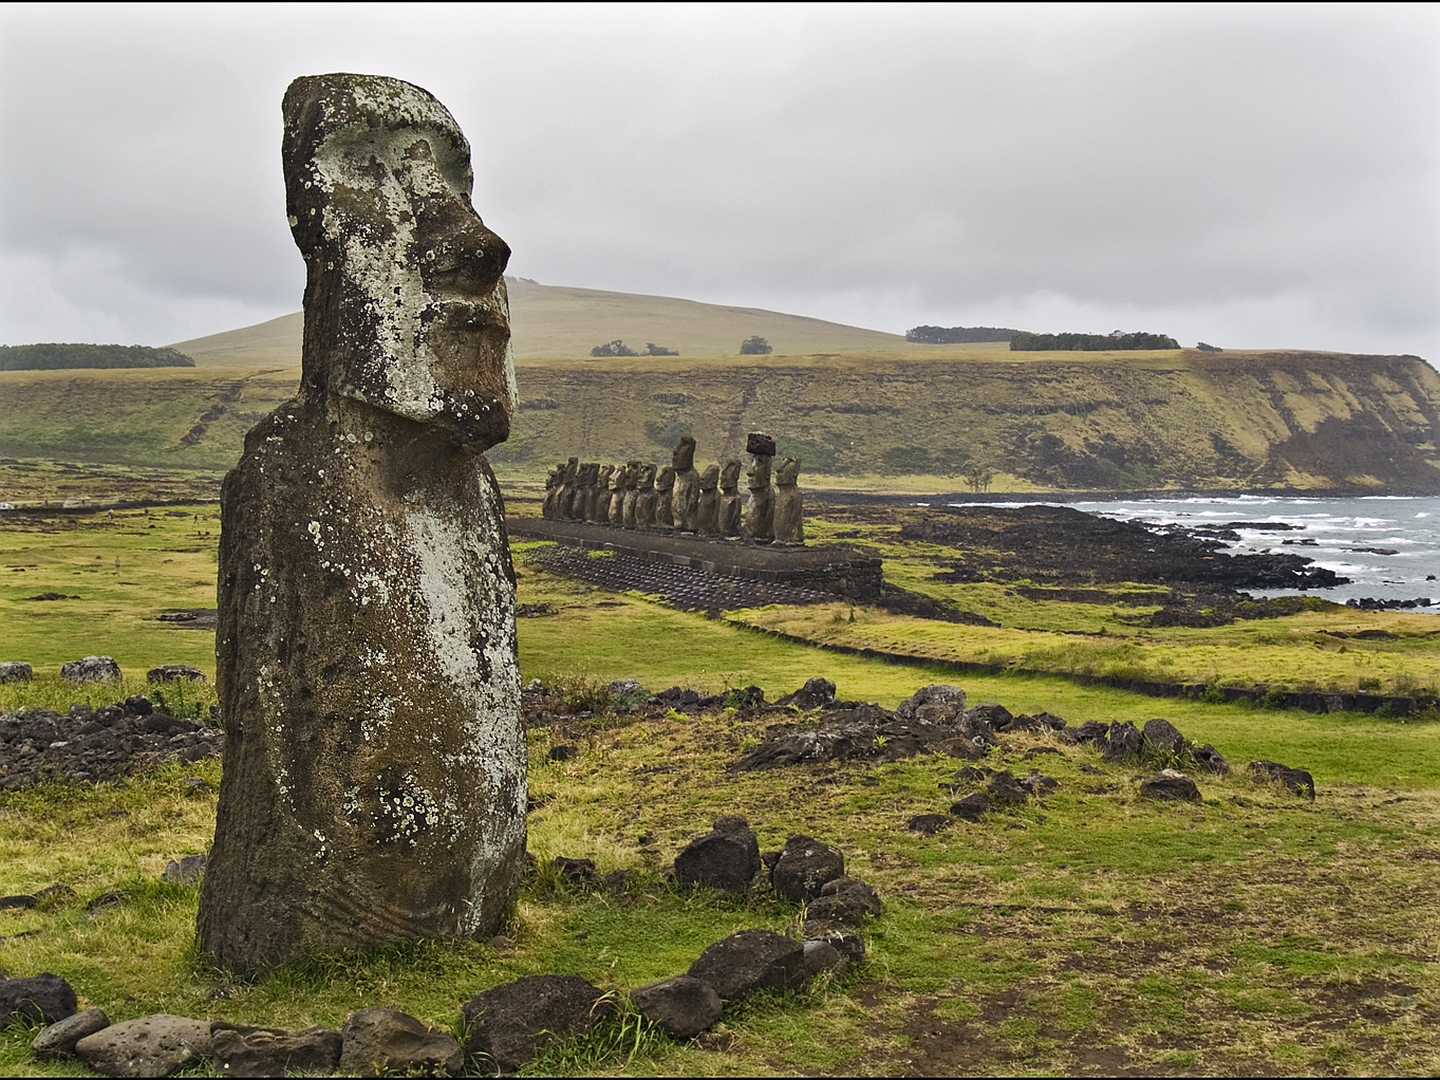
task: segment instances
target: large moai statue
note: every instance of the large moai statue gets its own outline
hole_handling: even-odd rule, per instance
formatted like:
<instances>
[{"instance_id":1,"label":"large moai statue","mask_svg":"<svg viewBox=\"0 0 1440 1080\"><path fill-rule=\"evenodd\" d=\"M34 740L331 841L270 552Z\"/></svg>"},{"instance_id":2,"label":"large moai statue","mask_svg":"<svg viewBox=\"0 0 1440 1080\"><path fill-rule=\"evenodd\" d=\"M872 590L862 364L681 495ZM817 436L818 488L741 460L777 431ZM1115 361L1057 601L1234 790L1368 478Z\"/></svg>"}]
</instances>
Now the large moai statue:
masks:
<instances>
[{"instance_id":1,"label":"large moai statue","mask_svg":"<svg viewBox=\"0 0 1440 1080\"><path fill-rule=\"evenodd\" d=\"M610 487L612 474L614 470L614 466L601 464L598 468L595 484L595 491L594 498L588 509L587 516L588 521L604 524L608 522L609 507L612 492Z\"/></svg>"},{"instance_id":2,"label":"large moai statue","mask_svg":"<svg viewBox=\"0 0 1440 1080\"><path fill-rule=\"evenodd\" d=\"M774 494L771 485L771 465L775 451L775 444L772 438L762 433L750 433L747 438L747 452L752 455L751 467L746 471L749 494L744 517L744 531L753 541L768 542L774 539Z\"/></svg>"},{"instance_id":3,"label":"large moai statue","mask_svg":"<svg viewBox=\"0 0 1440 1080\"><path fill-rule=\"evenodd\" d=\"M566 464L561 492L558 502L558 517L562 519L571 519L575 517L574 502L579 487L579 471L580 467L578 458L571 456Z\"/></svg>"},{"instance_id":4,"label":"large moai statue","mask_svg":"<svg viewBox=\"0 0 1440 1080\"><path fill-rule=\"evenodd\" d=\"M507 438L516 402L504 271L510 250L472 208L470 148L451 114L427 91L391 78L336 74L296 79L284 96L283 162L290 227L307 264L301 383L298 393L253 428L222 489L216 665L226 740L215 837L201 891L196 931L201 952L249 973L302 955L421 938L493 935L525 866L527 786L514 622L514 581L499 490L483 451Z\"/></svg>"},{"instance_id":5,"label":"large moai statue","mask_svg":"<svg viewBox=\"0 0 1440 1080\"><path fill-rule=\"evenodd\" d=\"M578 474L577 491L572 503L572 519L580 521L588 520L596 495L595 484L599 468L597 463L581 463Z\"/></svg>"},{"instance_id":6,"label":"large moai statue","mask_svg":"<svg viewBox=\"0 0 1440 1080\"><path fill-rule=\"evenodd\" d=\"M626 493L632 482L628 465L621 464L615 466L611 481L611 499L609 507L609 524L616 527L623 527L623 513Z\"/></svg>"},{"instance_id":7,"label":"large moai statue","mask_svg":"<svg viewBox=\"0 0 1440 1080\"><path fill-rule=\"evenodd\" d=\"M802 497L798 485L798 476L800 469L800 460L786 456L776 468L773 521L773 531L777 543L794 544L804 544Z\"/></svg>"},{"instance_id":8,"label":"large moai statue","mask_svg":"<svg viewBox=\"0 0 1440 1080\"><path fill-rule=\"evenodd\" d=\"M653 529L655 524L655 512L657 493L655 488L656 466L652 464L646 464L641 467L638 481L635 509L635 527L639 529Z\"/></svg>"},{"instance_id":9,"label":"large moai statue","mask_svg":"<svg viewBox=\"0 0 1440 1080\"><path fill-rule=\"evenodd\" d=\"M708 467L699 479L699 495L696 519L697 529L703 534L713 535L719 533L719 494L718 489L721 467L717 464Z\"/></svg>"},{"instance_id":10,"label":"large moai statue","mask_svg":"<svg viewBox=\"0 0 1440 1080\"><path fill-rule=\"evenodd\" d=\"M643 465L638 461L632 461L627 464L627 485L624 497L621 525L627 529L636 529L635 511L639 495L639 487L642 476Z\"/></svg>"},{"instance_id":11,"label":"large moai statue","mask_svg":"<svg viewBox=\"0 0 1440 1080\"><path fill-rule=\"evenodd\" d=\"M546 519L555 519L558 515L558 507L561 485L563 481L564 465L553 468L548 471L545 486L545 493L542 505L542 517Z\"/></svg>"},{"instance_id":12,"label":"large moai statue","mask_svg":"<svg viewBox=\"0 0 1440 1080\"><path fill-rule=\"evenodd\" d=\"M684 436L674 450L672 460L675 476L672 498L672 514L675 527L682 531L693 532L697 530L697 518L699 495L699 475L693 463L697 443L692 436Z\"/></svg>"},{"instance_id":13,"label":"large moai statue","mask_svg":"<svg viewBox=\"0 0 1440 1080\"><path fill-rule=\"evenodd\" d=\"M720 477L720 488L718 532L723 536L729 538L737 538L741 536L743 505L743 498L739 493L738 487L742 464L737 460L729 458L722 466Z\"/></svg>"},{"instance_id":14,"label":"large moai statue","mask_svg":"<svg viewBox=\"0 0 1440 1080\"><path fill-rule=\"evenodd\" d=\"M672 465L667 465L659 470L656 482L656 506L654 527L658 529L670 529L674 527L673 506L673 491L675 480L675 471Z\"/></svg>"}]
</instances>

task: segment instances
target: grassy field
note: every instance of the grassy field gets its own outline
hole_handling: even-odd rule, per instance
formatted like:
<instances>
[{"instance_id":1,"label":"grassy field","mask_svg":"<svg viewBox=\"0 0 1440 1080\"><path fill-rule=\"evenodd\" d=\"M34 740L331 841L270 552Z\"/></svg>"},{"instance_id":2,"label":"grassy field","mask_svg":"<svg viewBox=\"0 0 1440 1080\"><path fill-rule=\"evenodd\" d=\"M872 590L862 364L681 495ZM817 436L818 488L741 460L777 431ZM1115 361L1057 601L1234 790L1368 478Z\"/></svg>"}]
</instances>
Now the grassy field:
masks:
<instances>
[{"instance_id":1,"label":"grassy field","mask_svg":"<svg viewBox=\"0 0 1440 1080\"><path fill-rule=\"evenodd\" d=\"M841 846L851 873L879 887L887 910L867 928L869 960L846 975L793 996L749 999L700 1040L679 1046L650 1030L622 1046L615 1026L537 1062L531 1073L644 1075L1114 1073L1433 1074L1440 1066L1434 1030L1440 1010L1440 724L1148 698L1047 675L964 677L826 652L543 572L517 547L520 601L555 609L555 615L519 620L522 675L558 682L633 677L653 688L761 685L772 699L818 674L835 680L841 696L894 705L927 681L960 681L974 699L1081 721L1167 717L1191 738L1214 743L1234 764L1261 757L1310 768L1319 789L1314 803L1237 776L1202 780L1202 805L1159 805L1136 798L1135 773L1043 735L1007 737L986 765L1054 775L1061 787L1043 801L927 837L905 830L910 816L940 812L970 788L953 780L958 761L933 755L896 763L730 774L724 767L757 743L776 716L600 717L531 729L530 850L538 857L592 857L601 871L635 871L624 891L570 887L546 872L528 882L507 933L516 947L504 953L479 943L415 944L380 953L323 958L244 982L206 963L192 949L197 888L160 881L165 860L207 849L220 766L212 761L99 786L49 786L0 795L0 892L23 892L63 883L75 892L38 909L0 911L0 965L13 974L55 970L116 1019L157 1011L292 1026L340 1022L354 1009L383 1002L453 1029L459 1000L525 973L575 973L617 990L682 970L705 945L742 926L793 927L800 913L761 894L742 901L674 891L660 875L677 850L717 813L745 813L770 849L801 830ZM110 652L134 678L151 664L180 659L214 672L211 634L163 628L155 613L213 605L215 507L198 506L0 526L0 659L31 659L43 676L35 684L0 686L0 709L114 699L141 686L69 688L51 669L84 652ZM31 1062L24 1028L0 1034L0 1070L60 1076L76 1069ZM1044 604L1027 617L1059 623L1082 619L1084 606ZM1028 608L1002 593L987 611L1024 622ZM563 742L576 752L567 762L548 762L546 751ZM25 601L45 591L81 595L80 601ZM1375 614L1377 625L1404 627L1412 617ZM91 912L92 901L115 891L121 900Z\"/></svg>"}]
</instances>

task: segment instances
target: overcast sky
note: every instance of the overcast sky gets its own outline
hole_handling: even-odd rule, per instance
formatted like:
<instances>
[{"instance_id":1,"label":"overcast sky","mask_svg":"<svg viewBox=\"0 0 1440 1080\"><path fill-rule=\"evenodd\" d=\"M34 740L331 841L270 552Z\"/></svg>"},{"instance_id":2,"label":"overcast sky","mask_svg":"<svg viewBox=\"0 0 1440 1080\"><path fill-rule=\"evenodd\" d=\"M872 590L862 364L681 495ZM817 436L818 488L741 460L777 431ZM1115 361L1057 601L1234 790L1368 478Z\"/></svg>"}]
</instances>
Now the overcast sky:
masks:
<instances>
[{"instance_id":1,"label":"overcast sky","mask_svg":"<svg viewBox=\"0 0 1440 1080\"><path fill-rule=\"evenodd\" d=\"M453 111L475 148L477 210L513 247L511 272L544 282L758 306L899 332L919 323L1011 326L1040 331L1141 329L1224 345L1418 353L1440 361L1440 19L1434 7L710 7L268 6L220 7L10 7L0 8L0 342L105 341L158 344L241 326L299 309L304 267L286 228L279 158L281 93L295 75L343 70L395 75L429 88Z\"/></svg>"}]
</instances>

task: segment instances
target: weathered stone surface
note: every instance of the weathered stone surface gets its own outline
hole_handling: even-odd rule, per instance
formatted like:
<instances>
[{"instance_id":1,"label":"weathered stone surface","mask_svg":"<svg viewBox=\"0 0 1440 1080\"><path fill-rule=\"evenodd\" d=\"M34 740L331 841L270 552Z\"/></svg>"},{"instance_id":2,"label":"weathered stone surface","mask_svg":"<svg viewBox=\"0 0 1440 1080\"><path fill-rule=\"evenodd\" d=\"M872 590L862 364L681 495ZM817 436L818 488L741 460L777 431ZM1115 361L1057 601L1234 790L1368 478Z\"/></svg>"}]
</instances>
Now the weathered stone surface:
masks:
<instances>
[{"instance_id":1,"label":"weathered stone surface","mask_svg":"<svg viewBox=\"0 0 1440 1080\"><path fill-rule=\"evenodd\" d=\"M392 1008L370 1008L353 1014L342 1027L338 1071L347 1076L418 1075L457 1075L463 1066L464 1056L461 1046L451 1034L429 1026L412 1016Z\"/></svg>"},{"instance_id":2,"label":"weathered stone surface","mask_svg":"<svg viewBox=\"0 0 1440 1080\"><path fill-rule=\"evenodd\" d=\"M850 962L861 962L864 958L867 951L863 937L854 930L830 926L823 926L816 920L806 920L806 940L822 940L828 943Z\"/></svg>"},{"instance_id":3,"label":"weathered stone surface","mask_svg":"<svg viewBox=\"0 0 1440 1080\"><path fill-rule=\"evenodd\" d=\"M675 524L673 513L673 492L675 481L675 471L672 465L665 465L657 474L656 485L655 528L672 529Z\"/></svg>"},{"instance_id":4,"label":"weathered stone surface","mask_svg":"<svg viewBox=\"0 0 1440 1080\"><path fill-rule=\"evenodd\" d=\"M1221 775L1229 773L1230 768L1229 763L1212 745L1207 743L1193 750L1193 756L1199 769L1208 773Z\"/></svg>"},{"instance_id":5,"label":"weathered stone surface","mask_svg":"<svg viewBox=\"0 0 1440 1080\"><path fill-rule=\"evenodd\" d=\"M628 481L624 496L622 508L622 527L633 530L637 527L636 512L640 492L640 488L644 475L644 467L640 461L633 461L628 463L627 468Z\"/></svg>"},{"instance_id":6,"label":"weathered stone surface","mask_svg":"<svg viewBox=\"0 0 1440 1080\"><path fill-rule=\"evenodd\" d=\"M578 458L572 456L568 460L563 472L560 492L557 504L557 517L564 519L574 519L574 500L578 489L579 463Z\"/></svg>"},{"instance_id":7,"label":"weathered stone surface","mask_svg":"<svg viewBox=\"0 0 1440 1080\"><path fill-rule=\"evenodd\" d=\"M777 452L777 447L774 439L766 433L760 432L751 432L747 434L746 453L753 455L763 456L773 458Z\"/></svg>"},{"instance_id":8,"label":"weathered stone surface","mask_svg":"<svg viewBox=\"0 0 1440 1080\"><path fill-rule=\"evenodd\" d=\"M845 876L844 855L836 848L805 835L795 835L788 839L772 872L772 885L779 896L797 903L812 900L820 896L823 886L829 882Z\"/></svg>"},{"instance_id":9,"label":"weathered stone surface","mask_svg":"<svg viewBox=\"0 0 1440 1080\"><path fill-rule=\"evenodd\" d=\"M704 534L717 534L719 530L719 511L720 495L718 490L720 474L720 465L711 465L701 474L698 482L699 492L696 519L697 530Z\"/></svg>"},{"instance_id":10,"label":"weathered stone surface","mask_svg":"<svg viewBox=\"0 0 1440 1080\"><path fill-rule=\"evenodd\" d=\"M118 681L122 677L119 665L110 656L87 656L81 659L62 663L61 675L65 680L78 683L109 681Z\"/></svg>"},{"instance_id":11,"label":"weathered stone surface","mask_svg":"<svg viewBox=\"0 0 1440 1080\"><path fill-rule=\"evenodd\" d=\"M1146 722L1143 729L1143 738L1148 747L1163 754L1178 755L1186 748L1186 738L1170 722L1162 718L1154 718Z\"/></svg>"},{"instance_id":12,"label":"weathered stone surface","mask_svg":"<svg viewBox=\"0 0 1440 1080\"><path fill-rule=\"evenodd\" d=\"M32 1041L32 1052L42 1060L72 1055L79 1040L107 1028L111 1024L103 1009L93 1008L72 1015L49 1025L41 1030Z\"/></svg>"},{"instance_id":13,"label":"weathered stone surface","mask_svg":"<svg viewBox=\"0 0 1440 1080\"><path fill-rule=\"evenodd\" d=\"M951 826L953 822L945 815L932 813L913 816L908 820L906 826L907 830L920 833L927 836L931 836Z\"/></svg>"},{"instance_id":14,"label":"weathered stone surface","mask_svg":"<svg viewBox=\"0 0 1440 1080\"><path fill-rule=\"evenodd\" d=\"M270 1077L292 1075L330 1075L337 1068L342 1048L342 1034L336 1029L314 1026L298 1031L240 1025L217 1022L211 1024L211 1048L217 1070L221 1075L240 1077Z\"/></svg>"},{"instance_id":15,"label":"weathered stone surface","mask_svg":"<svg viewBox=\"0 0 1440 1080\"><path fill-rule=\"evenodd\" d=\"M723 1000L734 1000L755 989L787 990L803 982L804 947L802 943L767 930L752 929L740 931L708 947L690 967L688 975L710 985Z\"/></svg>"},{"instance_id":16,"label":"weathered stone surface","mask_svg":"<svg viewBox=\"0 0 1440 1080\"><path fill-rule=\"evenodd\" d=\"M1067 728L1062 732L1060 737L1065 741L1073 744L1090 743L1104 745L1108 735L1110 724L1091 720L1075 728Z\"/></svg>"},{"instance_id":17,"label":"weathered stone surface","mask_svg":"<svg viewBox=\"0 0 1440 1080\"><path fill-rule=\"evenodd\" d=\"M201 670L191 665L176 663L160 665L147 671L147 682L154 684L181 680L197 682L208 682L207 678Z\"/></svg>"},{"instance_id":18,"label":"weathered stone surface","mask_svg":"<svg viewBox=\"0 0 1440 1080\"><path fill-rule=\"evenodd\" d=\"M208 859L204 853L185 856L177 860L169 860L166 865L162 874L162 880L178 883L190 883L198 880L205 869Z\"/></svg>"},{"instance_id":19,"label":"weathered stone surface","mask_svg":"<svg viewBox=\"0 0 1440 1080\"><path fill-rule=\"evenodd\" d=\"M804 544L802 495L797 485L800 468L800 461L792 457L784 457L775 471L775 480L773 528L777 543Z\"/></svg>"},{"instance_id":20,"label":"weathered stone surface","mask_svg":"<svg viewBox=\"0 0 1440 1080\"><path fill-rule=\"evenodd\" d=\"M162 1013L114 1024L81 1039L75 1045L75 1054L95 1071L114 1077L163 1077L205 1058L210 1052L210 1026L208 1022Z\"/></svg>"},{"instance_id":21,"label":"weathered stone surface","mask_svg":"<svg viewBox=\"0 0 1440 1080\"><path fill-rule=\"evenodd\" d=\"M499 490L482 452L507 437L515 397L503 272L509 248L479 220L470 203L469 147L450 114L429 93L399 80L344 74L301 78L285 94L283 159L292 232L309 265L300 393L249 431L244 457L222 486L217 668L226 744L215 841L202 890L197 933L203 951L247 972L317 949L372 946L410 937L487 936L497 928L518 878L525 846L526 762L514 633L514 586Z\"/></svg>"},{"instance_id":22,"label":"weathered stone surface","mask_svg":"<svg viewBox=\"0 0 1440 1080\"><path fill-rule=\"evenodd\" d=\"M822 939L804 941L800 977L801 981L807 981L821 974L833 972L837 974L842 973L847 965L847 960L830 941Z\"/></svg>"},{"instance_id":23,"label":"weathered stone surface","mask_svg":"<svg viewBox=\"0 0 1440 1080\"><path fill-rule=\"evenodd\" d=\"M724 816L715 820L712 832L691 841L676 857L674 867L676 879L680 884L690 886L700 885L737 893L745 893L761 866L757 837L743 817Z\"/></svg>"},{"instance_id":24,"label":"weathered stone surface","mask_svg":"<svg viewBox=\"0 0 1440 1080\"><path fill-rule=\"evenodd\" d=\"M595 498L588 520L602 524L607 524L609 519L609 511L612 492L613 473L616 467L611 465L602 465L597 476Z\"/></svg>"},{"instance_id":25,"label":"weathered stone surface","mask_svg":"<svg viewBox=\"0 0 1440 1080\"><path fill-rule=\"evenodd\" d=\"M609 524L614 527L623 527L624 519L624 511L627 495L631 491L636 480L629 464L616 465L611 477L611 498L609 506Z\"/></svg>"},{"instance_id":26,"label":"weathered stone surface","mask_svg":"<svg viewBox=\"0 0 1440 1080\"><path fill-rule=\"evenodd\" d=\"M966 703L966 693L961 687L945 684L929 684L916 691L912 696L897 707L896 714L904 719L913 719L919 716L921 708L928 706L932 707L926 714L926 719L933 723L952 722L964 711Z\"/></svg>"},{"instance_id":27,"label":"weathered stone surface","mask_svg":"<svg viewBox=\"0 0 1440 1080\"><path fill-rule=\"evenodd\" d=\"M1109 762L1122 762L1139 756L1143 749L1143 734L1131 721L1116 721L1110 725L1102 745L1102 756Z\"/></svg>"},{"instance_id":28,"label":"weathered stone surface","mask_svg":"<svg viewBox=\"0 0 1440 1080\"><path fill-rule=\"evenodd\" d=\"M989 796L982 792L976 792L962 798L951 806L949 813L964 820L973 821L979 821L982 815L990 811L991 805Z\"/></svg>"},{"instance_id":29,"label":"weathered stone surface","mask_svg":"<svg viewBox=\"0 0 1440 1080\"><path fill-rule=\"evenodd\" d=\"M1184 774L1172 769L1165 769L1140 781L1139 793L1142 797L1163 800L1201 802L1201 795L1193 780Z\"/></svg>"},{"instance_id":30,"label":"weathered stone surface","mask_svg":"<svg viewBox=\"0 0 1440 1080\"><path fill-rule=\"evenodd\" d=\"M30 682L33 677L33 668L29 663L14 661L0 662L0 683L23 682Z\"/></svg>"},{"instance_id":31,"label":"weathered stone surface","mask_svg":"<svg viewBox=\"0 0 1440 1080\"><path fill-rule=\"evenodd\" d=\"M722 999L709 984L688 975L680 975L631 990L630 997L635 1007L647 1020L658 1025L674 1040L688 1040L707 1030L719 1020L723 1010Z\"/></svg>"},{"instance_id":32,"label":"weathered stone surface","mask_svg":"<svg viewBox=\"0 0 1440 1080\"><path fill-rule=\"evenodd\" d=\"M550 1043L588 1032L608 1012L608 1002L601 990L579 976L528 976L483 992L462 1005L462 1017L471 1026L466 1046L474 1055L488 1057L501 1071L512 1072L529 1062Z\"/></svg>"},{"instance_id":33,"label":"weathered stone surface","mask_svg":"<svg viewBox=\"0 0 1440 1080\"><path fill-rule=\"evenodd\" d=\"M672 512L676 528L693 533L698 528L699 474L693 465L696 443L694 437L686 436L679 441L672 454L672 465L675 475L672 496Z\"/></svg>"},{"instance_id":34,"label":"weathered stone surface","mask_svg":"<svg viewBox=\"0 0 1440 1080\"><path fill-rule=\"evenodd\" d=\"M774 703L777 708L793 707L806 711L822 708L835 700L836 686L832 681L821 677L812 677L806 681L803 687L791 694L784 696Z\"/></svg>"},{"instance_id":35,"label":"weathered stone surface","mask_svg":"<svg viewBox=\"0 0 1440 1080\"><path fill-rule=\"evenodd\" d=\"M1030 791L1008 770L1003 770L990 777L986 790L992 802L1006 803L1014 805L1024 803L1030 795Z\"/></svg>"},{"instance_id":36,"label":"weathered stone surface","mask_svg":"<svg viewBox=\"0 0 1440 1080\"><path fill-rule=\"evenodd\" d=\"M752 455L750 468L746 472L748 492L743 521L744 532L751 540L766 541L774 539L774 493L771 483L771 456Z\"/></svg>"},{"instance_id":37,"label":"weathered stone surface","mask_svg":"<svg viewBox=\"0 0 1440 1080\"><path fill-rule=\"evenodd\" d=\"M883 909L879 896L873 887L863 882L848 878L839 878L826 883L821 889L819 898L811 901L807 908L807 917L827 922L837 926L854 927L861 926L866 916L879 916ZM944 821L944 816L934 815Z\"/></svg>"},{"instance_id":38,"label":"weathered stone surface","mask_svg":"<svg viewBox=\"0 0 1440 1080\"><path fill-rule=\"evenodd\" d=\"M1247 771L1256 782L1272 782L1280 784L1295 793L1314 799L1315 795L1314 781L1312 775L1306 770L1291 767L1272 761L1251 761L1247 767Z\"/></svg>"},{"instance_id":39,"label":"weathered stone surface","mask_svg":"<svg viewBox=\"0 0 1440 1080\"><path fill-rule=\"evenodd\" d=\"M34 1023L52 1024L76 1014L77 998L69 983L61 977L49 972L43 972L34 976L6 979L0 983L0 1031L18 1017L22 1017Z\"/></svg>"},{"instance_id":40,"label":"weathered stone surface","mask_svg":"<svg viewBox=\"0 0 1440 1080\"><path fill-rule=\"evenodd\" d=\"M1042 796L1059 789L1059 782L1053 777L1032 770L1031 774L1018 781L1027 791L1036 796Z\"/></svg>"},{"instance_id":41,"label":"weathered stone surface","mask_svg":"<svg viewBox=\"0 0 1440 1080\"><path fill-rule=\"evenodd\" d=\"M653 464L646 464L641 468L637 491L635 510L635 527L641 529L654 529L657 495L655 488L656 468Z\"/></svg>"},{"instance_id":42,"label":"weathered stone surface","mask_svg":"<svg viewBox=\"0 0 1440 1080\"><path fill-rule=\"evenodd\" d=\"M741 535L743 512L743 498L739 493L739 479L741 471L741 462L729 458L722 466L720 480L720 491L718 515L718 532L725 537L737 537Z\"/></svg>"}]
</instances>

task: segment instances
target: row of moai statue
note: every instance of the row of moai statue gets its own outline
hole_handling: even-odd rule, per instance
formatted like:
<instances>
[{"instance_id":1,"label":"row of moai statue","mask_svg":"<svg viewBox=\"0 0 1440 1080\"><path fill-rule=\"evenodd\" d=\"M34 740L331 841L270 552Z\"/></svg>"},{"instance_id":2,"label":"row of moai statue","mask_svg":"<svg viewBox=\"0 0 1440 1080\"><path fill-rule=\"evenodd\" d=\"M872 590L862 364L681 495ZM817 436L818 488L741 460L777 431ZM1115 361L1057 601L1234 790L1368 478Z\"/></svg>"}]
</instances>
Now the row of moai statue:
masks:
<instances>
[{"instance_id":1,"label":"row of moai statue","mask_svg":"<svg viewBox=\"0 0 1440 1080\"><path fill-rule=\"evenodd\" d=\"M660 468L637 460L615 466L581 462L575 456L549 472L542 512L546 519L586 521L631 529L666 529L729 538L746 538L763 543L804 544L802 497L798 487L799 459L784 457L771 475L776 446L772 438L762 433L750 433L746 448L752 462L746 471L748 495L743 507L739 487L741 463L734 459L711 465L702 473L694 468L695 440L686 435L674 449L671 465Z\"/></svg>"}]
</instances>

